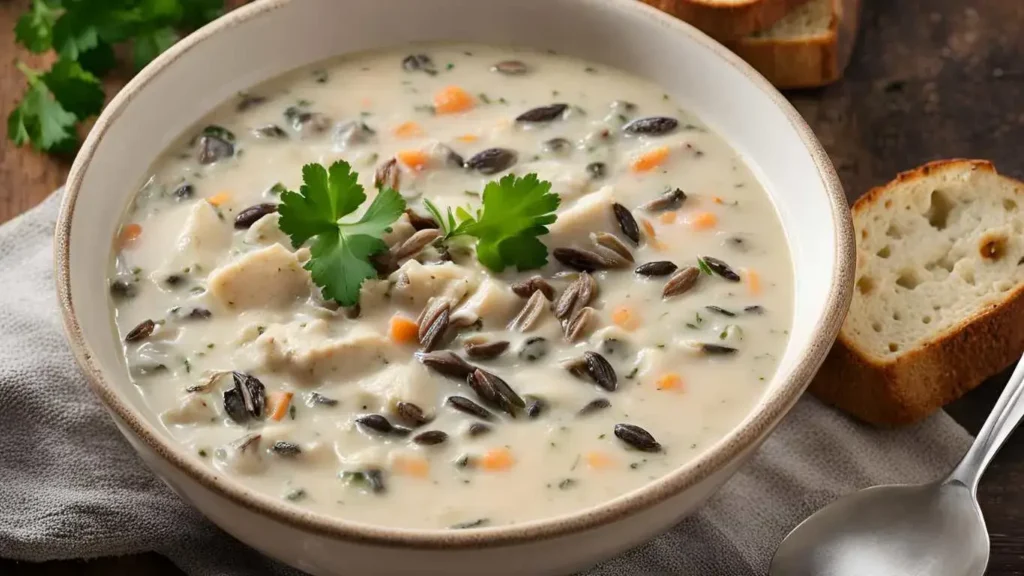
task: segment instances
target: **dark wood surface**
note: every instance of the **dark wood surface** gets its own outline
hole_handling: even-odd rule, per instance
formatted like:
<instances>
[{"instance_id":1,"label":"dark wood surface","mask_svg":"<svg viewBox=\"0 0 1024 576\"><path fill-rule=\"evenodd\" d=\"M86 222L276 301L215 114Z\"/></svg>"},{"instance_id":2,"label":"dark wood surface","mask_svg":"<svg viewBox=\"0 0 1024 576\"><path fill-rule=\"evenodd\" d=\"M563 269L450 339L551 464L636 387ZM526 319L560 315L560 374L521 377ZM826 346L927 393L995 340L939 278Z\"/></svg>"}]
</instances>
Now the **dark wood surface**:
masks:
<instances>
[{"instance_id":1,"label":"dark wood surface","mask_svg":"<svg viewBox=\"0 0 1024 576\"><path fill-rule=\"evenodd\" d=\"M793 93L788 95L815 130L832 157L851 200L872 186L887 182L897 172L937 158L971 157L991 159L1003 173L1024 178L1024 2L1013 0L865 0L863 21L855 55L844 80L825 89ZM1011 438L990 467L978 495L991 532L992 554L988 574L992 576L1024 575L1024 433ZM0 144L0 222L11 218L42 200L66 176L67 164L23 149L14 149L6 139ZM153 554L125 558L29 564L0 560L0 573L13 575L132 574L157 576L181 574L166 560ZM0 0L0 85L0 113L5 118L24 84L13 63L23 53L12 51L11 27L28 0ZM993 378L946 410L972 433L978 430L996 400L1008 373Z\"/></svg>"}]
</instances>

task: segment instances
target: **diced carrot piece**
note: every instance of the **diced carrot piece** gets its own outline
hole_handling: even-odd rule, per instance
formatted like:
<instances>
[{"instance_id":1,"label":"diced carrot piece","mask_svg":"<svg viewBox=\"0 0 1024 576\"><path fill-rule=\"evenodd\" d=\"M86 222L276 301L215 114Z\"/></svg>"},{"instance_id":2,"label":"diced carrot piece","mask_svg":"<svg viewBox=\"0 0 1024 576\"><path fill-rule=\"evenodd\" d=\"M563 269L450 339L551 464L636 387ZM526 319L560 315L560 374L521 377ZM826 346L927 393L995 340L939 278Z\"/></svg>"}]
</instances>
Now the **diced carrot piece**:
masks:
<instances>
[{"instance_id":1,"label":"diced carrot piece","mask_svg":"<svg viewBox=\"0 0 1024 576\"><path fill-rule=\"evenodd\" d=\"M604 470L613 467L615 463L614 459L606 453L597 451L587 452L585 456L585 461L590 468L597 470Z\"/></svg>"},{"instance_id":2,"label":"diced carrot piece","mask_svg":"<svg viewBox=\"0 0 1024 576\"><path fill-rule=\"evenodd\" d=\"M509 469L514 465L515 461L509 449L501 447L490 450L483 455L480 460L480 465L483 469L491 471L503 471Z\"/></svg>"},{"instance_id":3,"label":"diced carrot piece","mask_svg":"<svg viewBox=\"0 0 1024 576\"><path fill-rule=\"evenodd\" d=\"M405 317L397 314L390 319L389 330L389 336L394 342L403 343L416 342L418 339L418 326L416 322Z\"/></svg>"},{"instance_id":4,"label":"diced carrot piece","mask_svg":"<svg viewBox=\"0 0 1024 576\"><path fill-rule=\"evenodd\" d=\"M287 392L283 391L274 393L268 396L269 412L271 420L279 421L283 419L287 413L293 396L293 392Z\"/></svg>"},{"instance_id":5,"label":"diced carrot piece","mask_svg":"<svg viewBox=\"0 0 1024 576\"><path fill-rule=\"evenodd\" d=\"M207 201L211 204L215 206L220 206L230 201L231 197L230 193L226 192L220 192L208 198Z\"/></svg>"},{"instance_id":6,"label":"diced carrot piece","mask_svg":"<svg viewBox=\"0 0 1024 576\"><path fill-rule=\"evenodd\" d=\"M684 384L682 377L678 374L674 373L667 373L658 378L656 382L656 388L659 390L669 390L682 391Z\"/></svg>"},{"instance_id":7,"label":"diced carrot piece","mask_svg":"<svg viewBox=\"0 0 1024 576\"><path fill-rule=\"evenodd\" d=\"M465 90L457 86L447 86L434 95L434 109L437 114L452 114L462 112L473 108L475 104L474 98Z\"/></svg>"},{"instance_id":8,"label":"diced carrot piece","mask_svg":"<svg viewBox=\"0 0 1024 576\"><path fill-rule=\"evenodd\" d=\"M461 142L471 143L476 141L480 138L474 134L464 134L457 137L456 139Z\"/></svg>"},{"instance_id":9,"label":"diced carrot piece","mask_svg":"<svg viewBox=\"0 0 1024 576\"><path fill-rule=\"evenodd\" d=\"M713 196L712 198L713 202L720 205L724 203L724 202L721 197L717 196Z\"/></svg>"},{"instance_id":10,"label":"diced carrot piece","mask_svg":"<svg viewBox=\"0 0 1024 576\"><path fill-rule=\"evenodd\" d=\"M750 269L745 269L744 272L750 294L755 296L761 294L761 282L759 274L755 271Z\"/></svg>"},{"instance_id":11,"label":"diced carrot piece","mask_svg":"<svg viewBox=\"0 0 1024 576\"><path fill-rule=\"evenodd\" d=\"M404 150L398 152L396 155L397 159L404 165L409 168L418 171L425 169L429 161L429 157L425 152L418 150Z\"/></svg>"},{"instance_id":12,"label":"diced carrot piece","mask_svg":"<svg viewBox=\"0 0 1024 576\"><path fill-rule=\"evenodd\" d=\"M715 227L718 221L716 215L711 212L697 212L691 214L686 217L687 224L695 230L707 230Z\"/></svg>"},{"instance_id":13,"label":"diced carrot piece","mask_svg":"<svg viewBox=\"0 0 1024 576\"><path fill-rule=\"evenodd\" d=\"M417 123L412 121L408 121L398 125L393 129L393 133L396 137L403 138L412 138L422 136L424 132L421 126Z\"/></svg>"},{"instance_id":14,"label":"diced carrot piece","mask_svg":"<svg viewBox=\"0 0 1024 576\"><path fill-rule=\"evenodd\" d=\"M426 458L412 455L396 455L392 462L393 469L396 473L419 478L425 478L429 476L430 465Z\"/></svg>"},{"instance_id":15,"label":"diced carrot piece","mask_svg":"<svg viewBox=\"0 0 1024 576\"><path fill-rule=\"evenodd\" d=\"M141 224L131 223L123 226L119 234L117 243L120 248L124 248L131 245L141 236L142 230Z\"/></svg>"},{"instance_id":16,"label":"diced carrot piece","mask_svg":"<svg viewBox=\"0 0 1024 576\"><path fill-rule=\"evenodd\" d=\"M641 219L641 223L644 229L645 234L647 235L649 239L656 239L656 232L653 225L649 220L645 219Z\"/></svg>"},{"instance_id":17,"label":"diced carrot piece","mask_svg":"<svg viewBox=\"0 0 1024 576\"><path fill-rule=\"evenodd\" d=\"M611 315L612 322L625 330L630 331L634 330L640 326L640 319L634 310L627 306L622 305L615 308Z\"/></svg>"},{"instance_id":18,"label":"diced carrot piece","mask_svg":"<svg viewBox=\"0 0 1024 576\"><path fill-rule=\"evenodd\" d=\"M647 237L648 244L657 251L663 251L666 247L664 243L657 239L655 229L652 223L646 219L641 219L641 224Z\"/></svg>"},{"instance_id":19,"label":"diced carrot piece","mask_svg":"<svg viewBox=\"0 0 1024 576\"><path fill-rule=\"evenodd\" d=\"M677 211L666 211L659 216L659 221L664 224L671 224L675 222L677 217Z\"/></svg>"},{"instance_id":20,"label":"diced carrot piece","mask_svg":"<svg viewBox=\"0 0 1024 576\"><path fill-rule=\"evenodd\" d=\"M669 149L666 145L649 150L643 153L633 159L630 165L632 172L644 172L652 170L662 164L669 157Z\"/></svg>"}]
</instances>

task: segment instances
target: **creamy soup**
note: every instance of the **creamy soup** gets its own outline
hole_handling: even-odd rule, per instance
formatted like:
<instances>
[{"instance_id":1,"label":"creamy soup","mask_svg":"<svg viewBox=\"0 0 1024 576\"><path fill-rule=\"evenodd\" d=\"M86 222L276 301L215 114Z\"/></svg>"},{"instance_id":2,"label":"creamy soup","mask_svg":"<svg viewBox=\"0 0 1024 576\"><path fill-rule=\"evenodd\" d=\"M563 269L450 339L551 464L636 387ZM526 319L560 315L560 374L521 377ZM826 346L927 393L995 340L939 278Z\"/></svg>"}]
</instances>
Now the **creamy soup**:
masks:
<instances>
[{"instance_id":1,"label":"creamy soup","mask_svg":"<svg viewBox=\"0 0 1024 576\"><path fill-rule=\"evenodd\" d=\"M781 225L767 194L734 150L656 85L617 70L548 52L469 45L427 45L348 57L295 72L246 92L212 113L160 159L128 209L114 247L110 274L112 310L130 376L160 421L197 459L254 489L322 513L366 523L414 528L464 528L505 525L577 511L632 491L696 458L739 424L764 392L786 344L792 311L793 274ZM326 260L310 239L296 246L285 230L285 205L310 197L302 185L304 164L328 166L342 159L350 165L369 198L342 222L355 221L382 189L397 189L408 210L383 233L354 303L327 298L310 271ZM505 203L478 214L485 186L509 175L533 175L559 199L554 221L539 231L541 268L517 270L524 245L503 244L509 264L499 273L481 263L484 239L447 236L449 207L456 225L470 216L511 227L522 199L505 189ZM355 266L334 260L334 271L348 279ZM430 206L436 207L447 228L439 229Z\"/></svg>"}]
</instances>

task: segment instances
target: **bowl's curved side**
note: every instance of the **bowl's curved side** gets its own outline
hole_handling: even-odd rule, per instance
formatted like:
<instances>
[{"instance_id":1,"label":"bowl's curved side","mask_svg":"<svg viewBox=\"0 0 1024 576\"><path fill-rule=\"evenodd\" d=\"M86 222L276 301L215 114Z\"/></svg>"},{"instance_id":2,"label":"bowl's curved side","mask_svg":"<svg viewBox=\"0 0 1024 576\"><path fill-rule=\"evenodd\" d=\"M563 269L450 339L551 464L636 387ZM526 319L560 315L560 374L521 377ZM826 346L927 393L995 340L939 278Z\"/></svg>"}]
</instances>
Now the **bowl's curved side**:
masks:
<instances>
[{"instance_id":1,"label":"bowl's curved side","mask_svg":"<svg viewBox=\"0 0 1024 576\"><path fill-rule=\"evenodd\" d=\"M801 394L828 351L849 306L854 272L854 240L846 200L828 157L798 113L760 76L735 56L694 29L638 2L606 0L523 0L482 3L472 0L438 0L428 4L413 0L264 0L239 9L180 42L148 66L112 101L93 128L72 168L55 235L56 282L65 327L71 346L92 387L155 468L203 491L208 498L189 495L202 508L213 498L319 538L428 551L494 548L576 534L592 534L611 524L626 525L652 515L676 519L686 497L730 469L771 431ZM120 213L149 164L181 130L235 92L291 68L341 53L378 47L385 44L452 38L478 42L539 45L627 69L657 80L735 143L768 183L796 253L819 267L797 297L805 306L782 366L759 408L734 431L697 460L639 490L580 513L508 527L446 532L386 529L352 523L295 508L270 497L249 492L238 482L220 475L183 450L143 415L141 399L126 378L111 332L105 284L109 247ZM770 127L771 142L744 127L744 122ZM340 34L337 27L347 21L360 22ZM678 58L667 68L663 54L675 54ZM287 43L266 42L265 38L295 38ZM812 206L801 213L790 208L794 204ZM800 225L807 213L814 220Z\"/></svg>"},{"instance_id":2,"label":"bowl's curved side","mask_svg":"<svg viewBox=\"0 0 1024 576\"><path fill-rule=\"evenodd\" d=\"M234 537L270 557L315 575L462 576L558 576L576 573L643 543L670 529L711 497L739 468L756 446L686 490L674 495L657 506L649 507L616 522L602 524L591 529L491 547L454 548L396 548L376 542L353 541L311 531L276 519L214 492L158 455L130 429L122 426L121 430L139 453L148 466L164 479L182 499L203 511L205 516Z\"/></svg>"}]
</instances>

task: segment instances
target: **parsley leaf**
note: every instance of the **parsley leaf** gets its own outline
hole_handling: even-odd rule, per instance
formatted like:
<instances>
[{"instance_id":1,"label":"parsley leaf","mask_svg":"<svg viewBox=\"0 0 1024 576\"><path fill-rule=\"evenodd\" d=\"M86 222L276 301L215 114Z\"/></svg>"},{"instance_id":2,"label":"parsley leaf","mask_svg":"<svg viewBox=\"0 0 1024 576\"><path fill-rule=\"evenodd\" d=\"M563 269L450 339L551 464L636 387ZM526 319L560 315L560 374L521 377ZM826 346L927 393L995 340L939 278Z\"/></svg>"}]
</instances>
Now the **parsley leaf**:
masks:
<instances>
[{"instance_id":1,"label":"parsley leaf","mask_svg":"<svg viewBox=\"0 0 1024 576\"><path fill-rule=\"evenodd\" d=\"M162 27L139 35L134 39L132 49L133 65L140 70L161 53L178 41L180 37L174 29L169 27Z\"/></svg>"},{"instance_id":2,"label":"parsley leaf","mask_svg":"<svg viewBox=\"0 0 1024 576\"><path fill-rule=\"evenodd\" d=\"M104 11L101 7L98 14L71 10L65 11L55 23L53 29L53 47L62 59L77 60L81 54L97 47L100 43L99 33L94 21L101 19Z\"/></svg>"},{"instance_id":3,"label":"parsley leaf","mask_svg":"<svg viewBox=\"0 0 1024 576\"><path fill-rule=\"evenodd\" d=\"M102 108L105 96L99 79L84 69L78 62L66 60L59 60L49 71L42 75L40 79L50 90L58 102L69 112L82 119L98 114Z\"/></svg>"},{"instance_id":4,"label":"parsley leaf","mask_svg":"<svg viewBox=\"0 0 1024 576\"><path fill-rule=\"evenodd\" d=\"M51 5L47 0L33 0L30 10L19 17L14 30L16 41L35 53L43 53L52 47L53 38L52 34L54 25L59 15L59 10Z\"/></svg>"},{"instance_id":5,"label":"parsley leaf","mask_svg":"<svg viewBox=\"0 0 1024 576\"><path fill-rule=\"evenodd\" d=\"M424 198L422 202L424 206L438 224L443 233L442 240L447 240L465 234L465 229L470 223L480 216L479 210L475 219L465 208L457 207L454 213L450 207L447 210L446 218L441 212L429 199ZM457 222L456 217L457 213L461 224Z\"/></svg>"},{"instance_id":6,"label":"parsley leaf","mask_svg":"<svg viewBox=\"0 0 1024 576\"><path fill-rule=\"evenodd\" d=\"M380 190L360 219L355 222L341 222L342 218L354 212L367 199L363 189L357 180L358 176L345 161L339 161L326 168L318 164L308 164L303 167L303 183L298 192L288 190L281 193L281 203L278 208L279 226L290 238L296 248L313 238L310 250L311 257L305 266L314 281L322 290L323 296L337 301L347 307L358 303L361 284L365 279L377 277L377 272L370 260L371 256L388 249L381 237L403 213L406 207L404 199L391 188Z\"/></svg>"},{"instance_id":7,"label":"parsley leaf","mask_svg":"<svg viewBox=\"0 0 1024 576\"><path fill-rule=\"evenodd\" d=\"M534 173L521 178L509 174L497 182L488 182L483 193L483 209L479 218L468 220L463 232L477 238L477 259L494 272L501 272L507 266L514 266L520 270L543 267L547 262L547 250L537 237L549 232L547 226L556 220L555 212L561 202L557 195L550 192L551 183L539 180Z\"/></svg>"},{"instance_id":8,"label":"parsley leaf","mask_svg":"<svg viewBox=\"0 0 1024 576\"><path fill-rule=\"evenodd\" d=\"M75 124L78 118L56 101L53 94L44 82L38 72L18 63L19 67L28 78L29 86L21 102L8 116L7 135L17 145L22 145L31 141L32 145L39 150L69 151L74 148L77 141L74 129Z\"/></svg>"},{"instance_id":9,"label":"parsley leaf","mask_svg":"<svg viewBox=\"0 0 1024 576\"><path fill-rule=\"evenodd\" d=\"M547 262L547 247L537 238L549 232L547 226L555 221L560 199L556 194L550 193L551 184L530 173L521 179L510 173L499 181L487 183L483 193L483 208L474 215L464 207L448 208L444 214L428 199L423 200L424 206L439 225L444 235L442 239L446 241L456 237L465 235L477 238L476 251L478 260L492 271L501 272L508 266L515 266L519 271L543 267Z\"/></svg>"}]
</instances>

